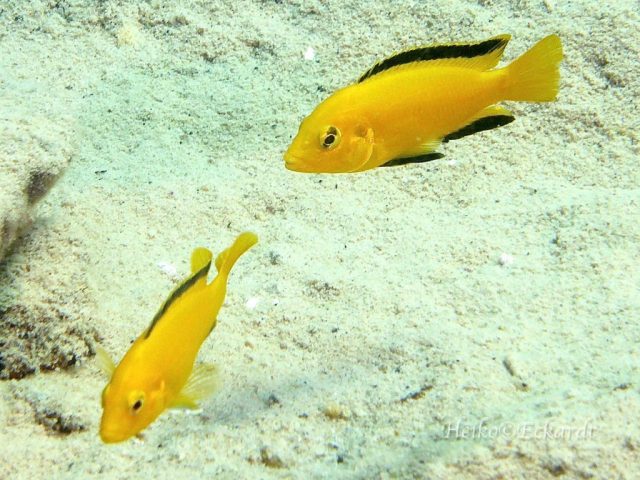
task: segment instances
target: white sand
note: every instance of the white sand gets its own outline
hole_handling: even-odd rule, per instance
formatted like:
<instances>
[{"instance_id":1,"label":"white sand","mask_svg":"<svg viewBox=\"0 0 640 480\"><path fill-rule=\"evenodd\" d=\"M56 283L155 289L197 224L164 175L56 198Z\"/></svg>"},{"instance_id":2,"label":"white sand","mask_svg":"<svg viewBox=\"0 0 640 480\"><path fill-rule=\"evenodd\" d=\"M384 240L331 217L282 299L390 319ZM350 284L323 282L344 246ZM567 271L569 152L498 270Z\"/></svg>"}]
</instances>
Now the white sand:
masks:
<instances>
[{"instance_id":1,"label":"white sand","mask_svg":"<svg viewBox=\"0 0 640 480\"><path fill-rule=\"evenodd\" d=\"M265 1L223 2L15 1L0 1L0 71L17 81L36 85L76 120L77 154L67 172L39 208L39 224L3 267L13 272L31 264L43 282L22 282L21 301L48 296L92 324L116 358L123 354L176 282L157 265L165 261L185 276L192 247L204 245L219 251L245 228L259 233L261 244L242 258L233 272L218 326L201 350L200 359L217 362L223 370L224 388L195 414L165 414L143 433L145 439L107 447L98 440L99 394L105 382L92 360L82 359L76 369L0 382L0 478L230 478L639 478L640 462L638 342L640 338L640 170L638 166L640 25L637 2L486 1L426 2ZM545 35L556 31L565 45L560 101L542 105L510 104L518 120L507 127L446 144L444 159L433 163L340 176L295 174L284 169L282 155L303 116L331 91L355 79L375 61L401 48L436 41L482 39L505 31L513 35L505 60L513 59ZM75 431L63 436L40 424L48 413ZM317 52L313 61L303 59L310 45ZM244 305L253 296L260 300L253 310ZM513 257L509 265L500 265L503 253Z\"/></svg>"}]
</instances>

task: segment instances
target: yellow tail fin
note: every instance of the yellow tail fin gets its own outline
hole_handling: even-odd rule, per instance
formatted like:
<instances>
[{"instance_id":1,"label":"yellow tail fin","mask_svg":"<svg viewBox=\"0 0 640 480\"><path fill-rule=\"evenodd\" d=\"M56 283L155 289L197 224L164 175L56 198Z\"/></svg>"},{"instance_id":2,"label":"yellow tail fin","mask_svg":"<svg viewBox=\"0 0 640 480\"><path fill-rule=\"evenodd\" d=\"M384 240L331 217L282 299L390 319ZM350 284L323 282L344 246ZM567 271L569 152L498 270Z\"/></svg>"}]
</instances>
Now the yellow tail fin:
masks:
<instances>
[{"instance_id":1,"label":"yellow tail fin","mask_svg":"<svg viewBox=\"0 0 640 480\"><path fill-rule=\"evenodd\" d=\"M559 37L554 34L542 39L529 50L506 67L508 79L507 90L504 100L538 102L553 101L557 96L559 88L559 64L563 57L562 45Z\"/></svg>"},{"instance_id":2,"label":"yellow tail fin","mask_svg":"<svg viewBox=\"0 0 640 480\"><path fill-rule=\"evenodd\" d=\"M241 255L258 242L258 238L254 233L248 232L244 232L237 237L233 245L220 253L217 257L215 263L218 272L222 274L228 275L232 267Z\"/></svg>"}]
</instances>

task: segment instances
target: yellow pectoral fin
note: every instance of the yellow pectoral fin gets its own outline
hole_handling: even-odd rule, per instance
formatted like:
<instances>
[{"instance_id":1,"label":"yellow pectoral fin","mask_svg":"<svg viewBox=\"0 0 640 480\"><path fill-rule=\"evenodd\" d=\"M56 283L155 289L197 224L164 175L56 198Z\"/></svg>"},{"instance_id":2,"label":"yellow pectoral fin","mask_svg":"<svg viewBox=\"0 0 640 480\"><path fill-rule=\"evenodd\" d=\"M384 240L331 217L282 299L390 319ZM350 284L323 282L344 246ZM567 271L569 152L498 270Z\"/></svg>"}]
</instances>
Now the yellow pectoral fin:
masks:
<instances>
[{"instance_id":1,"label":"yellow pectoral fin","mask_svg":"<svg viewBox=\"0 0 640 480\"><path fill-rule=\"evenodd\" d=\"M110 378L111 378L116 367L113 361L110 356L104 348L100 345L96 344L95 348L96 352L96 358L97 364L101 371Z\"/></svg>"},{"instance_id":2,"label":"yellow pectoral fin","mask_svg":"<svg viewBox=\"0 0 640 480\"><path fill-rule=\"evenodd\" d=\"M372 128L366 128L352 139L352 152L353 163L355 166L350 172L365 170L371 168L366 164L371 160L374 146L374 133Z\"/></svg>"},{"instance_id":3,"label":"yellow pectoral fin","mask_svg":"<svg viewBox=\"0 0 640 480\"><path fill-rule=\"evenodd\" d=\"M219 375L217 367L211 364L200 364L195 366L186 384L180 393L171 404L169 408L186 408L193 409L198 408L197 402L214 394L218 389L220 385Z\"/></svg>"}]
</instances>

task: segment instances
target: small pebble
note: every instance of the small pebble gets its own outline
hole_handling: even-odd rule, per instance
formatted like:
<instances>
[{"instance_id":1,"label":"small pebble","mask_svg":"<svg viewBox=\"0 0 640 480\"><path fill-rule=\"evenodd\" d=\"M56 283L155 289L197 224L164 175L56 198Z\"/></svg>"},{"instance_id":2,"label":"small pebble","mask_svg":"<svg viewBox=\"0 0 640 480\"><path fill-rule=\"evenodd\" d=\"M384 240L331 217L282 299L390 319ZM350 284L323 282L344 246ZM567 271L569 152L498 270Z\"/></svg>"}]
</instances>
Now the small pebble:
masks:
<instances>
[{"instance_id":1,"label":"small pebble","mask_svg":"<svg viewBox=\"0 0 640 480\"><path fill-rule=\"evenodd\" d=\"M508 266L512 264L514 260L513 256L507 253L502 253L499 258L498 261L500 265L504 266Z\"/></svg>"},{"instance_id":2,"label":"small pebble","mask_svg":"<svg viewBox=\"0 0 640 480\"><path fill-rule=\"evenodd\" d=\"M259 298L257 297L251 297L246 301L245 306L247 309L251 310L255 309L259 302Z\"/></svg>"},{"instance_id":3,"label":"small pebble","mask_svg":"<svg viewBox=\"0 0 640 480\"><path fill-rule=\"evenodd\" d=\"M176 267L172 264L168 262L162 261L161 261L157 263L158 268L166 275L171 278L174 279L178 278L178 275Z\"/></svg>"},{"instance_id":4,"label":"small pebble","mask_svg":"<svg viewBox=\"0 0 640 480\"><path fill-rule=\"evenodd\" d=\"M310 60L314 60L315 56L315 51L310 45L305 51L303 55L305 60L312 61Z\"/></svg>"}]
</instances>

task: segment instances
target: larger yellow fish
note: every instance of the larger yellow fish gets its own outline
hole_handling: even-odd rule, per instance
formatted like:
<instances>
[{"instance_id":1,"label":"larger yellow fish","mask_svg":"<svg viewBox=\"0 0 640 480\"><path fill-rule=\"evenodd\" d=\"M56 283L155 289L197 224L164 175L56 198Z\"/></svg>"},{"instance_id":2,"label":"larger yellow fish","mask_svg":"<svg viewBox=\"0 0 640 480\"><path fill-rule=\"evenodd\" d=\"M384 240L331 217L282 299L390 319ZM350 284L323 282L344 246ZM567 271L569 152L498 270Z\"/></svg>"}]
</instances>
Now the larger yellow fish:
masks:
<instances>
[{"instance_id":1,"label":"larger yellow fish","mask_svg":"<svg viewBox=\"0 0 640 480\"><path fill-rule=\"evenodd\" d=\"M213 253L204 248L198 248L193 251L191 259L191 275L175 289L159 310L150 325L132 345L117 367L102 348L98 348L98 357L104 369L111 377L102 394L103 413L100 428L100 437L106 444L123 441L140 432L158 417L165 409L173 407L195 408L197 400L212 394L217 384L217 372L213 365L193 366L201 345L216 325L217 314L224 301L229 272L239 257L257 242L257 236L252 233L246 232L238 236L231 247L220 253L215 262L218 274L210 284L206 283Z\"/></svg>"},{"instance_id":2,"label":"larger yellow fish","mask_svg":"<svg viewBox=\"0 0 640 480\"><path fill-rule=\"evenodd\" d=\"M375 65L354 84L339 90L321 103L301 124L298 133L284 156L286 168L300 172L334 173L363 171L377 167L422 162L442 157L434 151L440 143L504 125L514 120L512 113L496 104L502 101L546 102L556 99L559 87L559 64L563 57L561 41L557 35L547 36L508 66L494 70L511 36L501 35L478 43L432 45L399 53Z\"/></svg>"}]
</instances>

